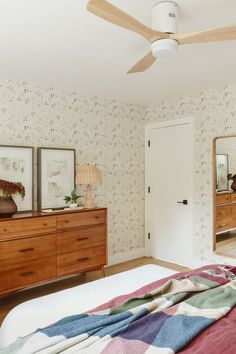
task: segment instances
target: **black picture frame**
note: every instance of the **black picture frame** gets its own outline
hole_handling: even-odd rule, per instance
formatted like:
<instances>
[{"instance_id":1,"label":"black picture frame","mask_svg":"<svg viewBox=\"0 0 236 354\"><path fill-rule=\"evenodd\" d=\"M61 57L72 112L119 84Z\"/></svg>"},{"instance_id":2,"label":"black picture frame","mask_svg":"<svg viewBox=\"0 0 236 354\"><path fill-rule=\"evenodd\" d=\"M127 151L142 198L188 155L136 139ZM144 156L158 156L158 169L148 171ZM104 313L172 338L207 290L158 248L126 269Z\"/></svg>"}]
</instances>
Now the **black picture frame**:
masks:
<instances>
[{"instance_id":1,"label":"black picture frame","mask_svg":"<svg viewBox=\"0 0 236 354\"><path fill-rule=\"evenodd\" d=\"M13 197L16 203L17 207L17 212L31 212L34 208L34 147L30 146L10 145L0 145L0 178L6 180L14 182L21 182L25 188L25 197L22 201L21 197Z\"/></svg>"},{"instance_id":2,"label":"black picture frame","mask_svg":"<svg viewBox=\"0 0 236 354\"><path fill-rule=\"evenodd\" d=\"M38 210L47 209L60 209L67 206L64 200L64 196L70 194L75 188L76 164L76 150L67 148L37 147L37 162L38 166L37 173L38 197Z\"/></svg>"}]
</instances>

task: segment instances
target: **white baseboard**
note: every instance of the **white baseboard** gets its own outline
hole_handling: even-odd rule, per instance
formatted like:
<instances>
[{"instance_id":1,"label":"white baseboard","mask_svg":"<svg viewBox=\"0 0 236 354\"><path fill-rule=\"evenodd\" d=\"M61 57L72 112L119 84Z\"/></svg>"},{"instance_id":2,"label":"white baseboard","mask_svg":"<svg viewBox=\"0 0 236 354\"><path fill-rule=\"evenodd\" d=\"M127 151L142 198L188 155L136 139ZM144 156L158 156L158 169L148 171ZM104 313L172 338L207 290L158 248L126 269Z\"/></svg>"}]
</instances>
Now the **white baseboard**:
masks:
<instances>
[{"instance_id":1,"label":"white baseboard","mask_svg":"<svg viewBox=\"0 0 236 354\"><path fill-rule=\"evenodd\" d=\"M198 268L211 264L211 262L209 261L204 260L204 261L197 260L193 260L192 270L193 269Z\"/></svg>"},{"instance_id":2,"label":"white baseboard","mask_svg":"<svg viewBox=\"0 0 236 354\"><path fill-rule=\"evenodd\" d=\"M136 259L141 257L150 256L148 251L146 248L142 248L140 249L136 249L128 252L122 253L108 257L108 264L109 266L117 264L131 260ZM188 267L191 269L199 268L206 265L209 265L211 262L204 260L206 261L197 260L193 260L191 264L186 265L182 265Z\"/></svg>"},{"instance_id":3,"label":"white baseboard","mask_svg":"<svg viewBox=\"0 0 236 354\"><path fill-rule=\"evenodd\" d=\"M116 255L110 256L108 258L108 264L109 266L117 264L128 261L134 259L139 258L145 256L145 248L140 248L142 249L136 249L128 252L122 253Z\"/></svg>"}]
</instances>

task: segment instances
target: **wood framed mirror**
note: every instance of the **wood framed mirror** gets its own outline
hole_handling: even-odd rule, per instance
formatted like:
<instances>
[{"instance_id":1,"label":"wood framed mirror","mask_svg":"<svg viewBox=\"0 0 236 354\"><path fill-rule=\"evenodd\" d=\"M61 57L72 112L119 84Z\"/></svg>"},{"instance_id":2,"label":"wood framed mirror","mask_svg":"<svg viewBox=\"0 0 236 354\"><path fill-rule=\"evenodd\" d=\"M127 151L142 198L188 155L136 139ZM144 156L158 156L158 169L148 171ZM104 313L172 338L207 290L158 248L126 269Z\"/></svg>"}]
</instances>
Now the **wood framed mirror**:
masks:
<instances>
[{"instance_id":1,"label":"wood framed mirror","mask_svg":"<svg viewBox=\"0 0 236 354\"><path fill-rule=\"evenodd\" d=\"M218 254L222 255L226 257L236 258L236 135L217 137L213 140L213 251Z\"/></svg>"}]
</instances>

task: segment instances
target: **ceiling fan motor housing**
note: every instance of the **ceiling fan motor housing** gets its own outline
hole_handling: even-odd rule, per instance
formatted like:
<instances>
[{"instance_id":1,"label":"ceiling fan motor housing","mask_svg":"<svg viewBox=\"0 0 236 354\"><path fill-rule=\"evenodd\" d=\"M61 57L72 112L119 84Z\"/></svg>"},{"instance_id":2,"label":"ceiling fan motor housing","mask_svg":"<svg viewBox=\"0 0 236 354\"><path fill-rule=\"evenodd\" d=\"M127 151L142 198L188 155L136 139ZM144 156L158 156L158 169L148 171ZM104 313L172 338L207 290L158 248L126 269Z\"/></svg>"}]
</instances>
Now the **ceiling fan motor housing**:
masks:
<instances>
[{"instance_id":1,"label":"ceiling fan motor housing","mask_svg":"<svg viewBox=\"0 0 236 354\"><path fill-rule=\"evenodd\" d=\"M153 30L169 33L178 33L178 28L179 10L178 6L175 2L169 1L163 1L155 4L152 9L152 26ZM178 42L172 39L159 39L152 43L151 46L153 56L158 57L167 57L176 52L178 48Z\"/></svg>"},{"instance_id":2,"label":"ceiling fan motor housing","mask_svg":"<svg viewBox=\"0 0 236 354\"><path fill-rule=\"evenodd\" d=\"M178 5L174 2L170 1L163 1L155 4L152 9L152 29L158 31L169 33L177 33L178 31L179 13L179 9Z\"/></svg>"}]
</instances>

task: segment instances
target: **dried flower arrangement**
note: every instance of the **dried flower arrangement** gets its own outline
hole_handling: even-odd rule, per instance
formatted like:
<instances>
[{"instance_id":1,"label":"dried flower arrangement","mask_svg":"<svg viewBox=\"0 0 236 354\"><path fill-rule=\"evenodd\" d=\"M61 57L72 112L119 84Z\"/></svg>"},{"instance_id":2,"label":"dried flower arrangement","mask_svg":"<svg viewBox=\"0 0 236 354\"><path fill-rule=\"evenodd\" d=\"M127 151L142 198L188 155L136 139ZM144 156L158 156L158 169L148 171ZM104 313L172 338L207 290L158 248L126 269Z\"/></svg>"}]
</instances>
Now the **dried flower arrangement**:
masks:
<instances>
[{"instance_id":1,"label":"dried flower arrangement","mask_svg":"<svg viewBox=\"0 0 236 354\"><path fill-rule=\"evenodd\" d=\"M0 179L0 199L1 197L5 198L9 198L15 195L20 195L22 198L23 199L25 195L25 187L19 182L11 182L4 180Z\"/></svg>"}]
</instances>

